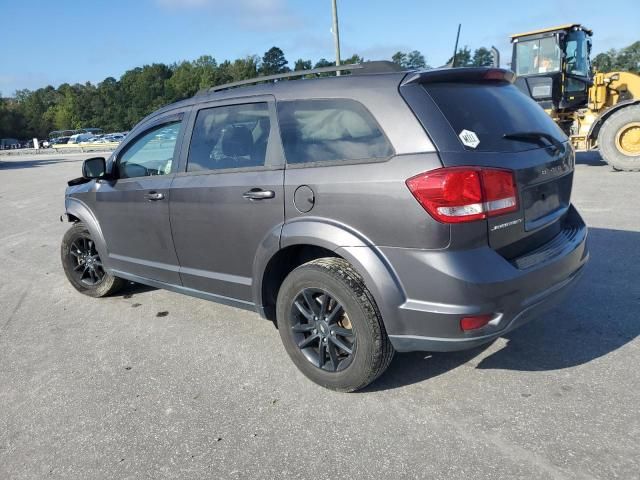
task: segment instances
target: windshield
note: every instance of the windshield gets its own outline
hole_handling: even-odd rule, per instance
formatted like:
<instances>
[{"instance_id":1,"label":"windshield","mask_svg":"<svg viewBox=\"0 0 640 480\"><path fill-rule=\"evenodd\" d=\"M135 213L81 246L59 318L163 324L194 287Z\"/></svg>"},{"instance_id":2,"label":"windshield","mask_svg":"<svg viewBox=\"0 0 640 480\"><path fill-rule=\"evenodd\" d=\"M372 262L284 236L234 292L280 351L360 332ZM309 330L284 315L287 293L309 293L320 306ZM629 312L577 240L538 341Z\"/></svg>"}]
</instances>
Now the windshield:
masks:
<instances>
[{"instance_id":1,"label":"windshield","mask_svg":"<svg viewBox=\"0 0 640 480\"><path fill-rule=\"evenodd\" d=\"M516 44L516 75L532 75L560 71L560 63L561 53L557 43L556 37L554 36L535 40L521 41Z\"/></svg>"},{"instance_id":2,"label":"windshield","mask_svg":"<svg viewBox=\"0 0 640 480\"><path fill-rule=\"evenodd\" d=\"M588 54L588 39L586 33L580 30L581 31L572 31L567 35L566 46L567 73L573 75L585 77L588 77L590 69Z\"/></svg>"}]
</instances>

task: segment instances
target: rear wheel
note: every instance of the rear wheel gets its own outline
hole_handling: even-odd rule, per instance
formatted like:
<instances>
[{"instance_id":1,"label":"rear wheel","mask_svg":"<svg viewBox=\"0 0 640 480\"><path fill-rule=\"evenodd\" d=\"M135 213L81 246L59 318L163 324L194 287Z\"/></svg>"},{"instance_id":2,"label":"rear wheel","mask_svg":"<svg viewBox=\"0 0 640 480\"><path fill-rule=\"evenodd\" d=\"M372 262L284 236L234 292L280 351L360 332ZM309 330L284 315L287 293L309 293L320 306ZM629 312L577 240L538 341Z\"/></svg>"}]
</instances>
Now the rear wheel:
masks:
<instances>
[{"instance_id":1,"label":"rear wheel","mask_svg":"<svg viewBox=\"0 0 640 480\"><path fill-rule=\"evenodd\" d=\"M623 108L606 119L600 130L598 137L598 146L604 160L616 170L633 171L640 170L640 105L631 105Z\"/></svg>"},{"instance_id":2,"label":"rear wheel","mask_svg":"<svg viewBox=\"0 0 640 480\"><path fill-rule=\"evenodd\" d=\"M83 223L75 223L64 235L61 247L61 258L64 270L68 280L81 293L94 297L103 297L114 293L125 285L125 280L113 276L105 270L93 240Z\"/></svg>"},{"instance_id":3,"label":"rear wheel","mask_svg":"<svg viewBox=\"0 0 640 480\"><path fill-rule=\"evenodd\" d=\"M287 276L280 289L277 302L277 322L282 341L288 354L296 365L309 379L322 386L335 390L347 392L358 390L372 382L386 370L393 356L394 351L386 333L381 316L373 298L359 275L346 260L336 258L322 258L307 263L297 268Z\"/></svg>"}]
</instances>

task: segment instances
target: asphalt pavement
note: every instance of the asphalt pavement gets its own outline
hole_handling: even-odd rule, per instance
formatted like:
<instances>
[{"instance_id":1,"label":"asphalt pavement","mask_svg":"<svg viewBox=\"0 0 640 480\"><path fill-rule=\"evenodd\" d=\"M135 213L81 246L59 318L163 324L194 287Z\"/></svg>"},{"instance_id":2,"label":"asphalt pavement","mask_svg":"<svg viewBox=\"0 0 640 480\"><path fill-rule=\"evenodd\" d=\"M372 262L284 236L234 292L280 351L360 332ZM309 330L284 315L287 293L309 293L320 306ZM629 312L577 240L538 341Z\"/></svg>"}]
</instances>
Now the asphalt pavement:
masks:
<instances>
[{"instance_id":1,"label":"asphalt pavement","mask_svg":"<svg viewBox=\"0 0 640 480\"><path fill-rule=\"evenodd\" d=\"M60 239L70 224L59 223L66 180L79 176L82 159L96 154L0 157L0 479L171 479L378 478L479 479L640 479L640 174L612 172L595 153L578 155L572 199L590 226L591 260L582 279L561 307L490 345L467 352L398 354L385 375L364 391L352 394L333 393L311 383L290 363L274 326L252 313L134 284L112 298L92 299L77 293L66 281L59 260Z\"/></svg>"}]
</instances>

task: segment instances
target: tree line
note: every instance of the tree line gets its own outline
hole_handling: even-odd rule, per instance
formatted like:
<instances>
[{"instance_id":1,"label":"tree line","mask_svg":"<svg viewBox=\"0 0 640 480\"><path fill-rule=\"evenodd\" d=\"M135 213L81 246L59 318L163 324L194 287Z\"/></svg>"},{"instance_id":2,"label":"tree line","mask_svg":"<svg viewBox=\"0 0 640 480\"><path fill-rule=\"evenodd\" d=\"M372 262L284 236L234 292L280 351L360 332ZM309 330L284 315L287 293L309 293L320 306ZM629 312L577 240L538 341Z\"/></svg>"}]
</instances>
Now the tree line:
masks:
<instances>
[{"instance_id":1,"label":"tree line","mask_svg":"<svg viewBox=\"0 0 640 480\"><path fill-rule=\"evenodd\" d=\"M307 59L297 59L291 68L282 50L274 46L261 57L254 55L219 63L213 56L205 55L193 61L184 61L171 64L156 63L135 68L126 72L118 79L109 77L98 83L71 84L65 83L56 88L49 86L35 90L18 90L12 98L0 98L0 138L46 138L51 131L92 127L98 127L110 132L125 131L130 129L141 119L161 106L192 96L202 89L230 82L253 78L260 76L332 66L336 63L323 58L314 63ZM419 51L394 53L393 61L406 68L428 68L425 58ZM341 61L347 65L363 62L363 58L356 54Z\"/></svg>"},{"instance_id":2,"label":"tree line","mask_svg":"<svg viewBox=\"0 0 640 480\"><path fill-rule=\"evenodd\" d=\"M599 71L603 72L616 71L629 71L637 74L640 73L640 41L637 41L627 47L618 50L612 49L606 52L598 54L593 61L594 68Z\"/></svg>"},{"instance_id":3,"label":"tree line","mask_svg":"<svg viewBox=\"0 0 640 480\"><path fill-rule=\"evenodd\" d=\"M141 119L161 106L192 96L201 89L234 81L292 71L282 50L274 46L264 53L262 57L255 55L219 63L212 56L206 55L192 61L183 61L169 65L158 63L135 68L126 72L118 79L109 77L98 83L71 84L65 83L56 88L49 86L35 90L18 90L13 98L0 99L0 138L44 138L53 130L73 129L87 127L98 127L110 132L129 130ZM629 47L600 54L595 57L594 64L600 71L619 70L628 70L637 72L640 65L640 42L636 42ZM456 55L456 67L492 65L492 56L489 49L481 47L472 51L466 46L459 49ZM390 59L403 68L431 68L420 51L415 50L408 52L396 52ZM307 59L299 59L293 62L293 71L300 71L336 65L332 61L322 58L315 63ZM355 54L341 62L347 64L353 64L365 61L361 56ZM453 63L451 57L447 64Z\"/></svg>"}]
</instances>

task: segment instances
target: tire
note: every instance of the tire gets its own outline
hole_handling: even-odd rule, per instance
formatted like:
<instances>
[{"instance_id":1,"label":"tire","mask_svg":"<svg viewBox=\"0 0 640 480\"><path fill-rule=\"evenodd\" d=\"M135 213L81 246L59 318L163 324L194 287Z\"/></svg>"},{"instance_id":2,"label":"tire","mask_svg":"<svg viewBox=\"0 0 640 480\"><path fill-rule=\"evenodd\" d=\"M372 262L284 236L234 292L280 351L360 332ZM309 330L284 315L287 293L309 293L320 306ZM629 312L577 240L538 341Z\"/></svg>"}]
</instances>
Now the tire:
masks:
<instances>
[{"instance_id":1,"label":"tire","mask_svg":"<svg viewBox=\"0 0 640 480\"><path fill-rule=\"evenodd\" d=\"M394 350L387 335L378 307L360 276L346 260L339 258L321 258L306 263L293 270L285 279L278 293L276 312L278 329L286 351L299 370L312 381L324 387L341 392L351 392L363 388L375 380L387 369L394 355Z\"/></svg>"},{"instance_id":2,"label":"tire","mask_svg":"<svg viewBox=\"0 0 640 480\"><path fill-rule=\"evenodd\" d=\"M603 158L613 169L625 171L640 171L640 105L633 105L624 107L607 118L601 128L598 135L598 147Z\"/></svg>"},{"instance_id":3,"label":"tire","mask_svg":"<svg viewBox=\"0 0 640 480\"><path fill-rule=\"evenodd\" d=\"M89 232L83 224L79 222L72 225L63 237L61 247L61 260L66 277L75 289L84 294L93 297L102 297L110 295L116 292L126 284L125 280L111 275L103 269L101 261Z\"/></svg>"}]
</instances>

